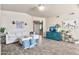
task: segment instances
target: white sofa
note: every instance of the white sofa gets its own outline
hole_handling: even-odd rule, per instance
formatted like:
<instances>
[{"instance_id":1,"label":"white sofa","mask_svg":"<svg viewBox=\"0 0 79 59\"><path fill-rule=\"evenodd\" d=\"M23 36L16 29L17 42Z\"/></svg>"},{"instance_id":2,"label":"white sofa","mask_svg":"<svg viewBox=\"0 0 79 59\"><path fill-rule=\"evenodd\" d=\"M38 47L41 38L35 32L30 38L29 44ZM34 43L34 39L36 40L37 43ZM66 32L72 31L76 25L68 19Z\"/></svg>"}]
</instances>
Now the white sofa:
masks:
<instances>
[{"instance_id":1,"label":"white sofa","mask_svg":"<svg viewBox=\"0 0 79 59\"><path fill-rule=\"evenodd\" d=\"M25 30L14 30L12 31L8 31L8 34L6 34L6 44L15 43L13 42L19 41L16 39L20 38L20 39L24 37L25 36L29 36L29 31L27 34ZM36 35L31 36L35 39L39 39L39 37L41 36L37 35ZM41 40L39 40L39 41L40 41Z\"/></svg>"},{"instance_id":2,"label":"white sofa","mask_svg":"<svg viewBox=\"0 0 79 59\"><path fill-rule=\"evenodd\" d=\"M19 30L16 30L18 31L8 31L8 34L6 34L6 44L8 44L16 42L18 38L19 38L25 35L28 35L30 33L26 33L26 32L22 30L23 31Z\"/></svg>"}]
</instances>

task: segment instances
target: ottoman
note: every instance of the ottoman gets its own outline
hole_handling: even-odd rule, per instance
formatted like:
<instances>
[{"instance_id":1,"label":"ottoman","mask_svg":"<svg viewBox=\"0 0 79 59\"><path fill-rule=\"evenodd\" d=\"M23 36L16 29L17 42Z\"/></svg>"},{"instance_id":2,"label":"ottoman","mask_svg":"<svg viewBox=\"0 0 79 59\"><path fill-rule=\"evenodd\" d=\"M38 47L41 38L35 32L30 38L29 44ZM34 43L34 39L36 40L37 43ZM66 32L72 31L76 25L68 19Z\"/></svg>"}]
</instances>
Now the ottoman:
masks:
<instances>
[{"instance_id":1,"label":"ottoman","mask_svg":"<svg viewBox=\"0 0 79 59\"><path fill-rule=\"evenodd\" d=\"M30 48L30 41L32 38L33 37L30 37L26 38L22 38L22 47L25 48Z\"/></svg>"}]
</instances>

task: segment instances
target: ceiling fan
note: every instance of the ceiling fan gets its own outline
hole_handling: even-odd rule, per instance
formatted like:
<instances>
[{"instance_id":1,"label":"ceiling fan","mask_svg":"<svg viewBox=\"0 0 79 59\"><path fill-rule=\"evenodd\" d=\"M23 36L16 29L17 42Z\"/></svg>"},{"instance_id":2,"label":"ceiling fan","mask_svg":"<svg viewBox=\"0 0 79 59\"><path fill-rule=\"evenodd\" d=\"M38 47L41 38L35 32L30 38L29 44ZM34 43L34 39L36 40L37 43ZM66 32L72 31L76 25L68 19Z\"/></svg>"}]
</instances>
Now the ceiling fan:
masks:
<instances>
[{"instance_id":1,"label":"ceiling fan","mask_svg":"<svg viewBox=\"0 0 79 59\"><path fill-rule=\"evenodd\" d=\"M45 5L44 4L40 4L36 6L30 9L30 10L34 10L43 11L45 10Z\"/></svg>"}]
</instances>

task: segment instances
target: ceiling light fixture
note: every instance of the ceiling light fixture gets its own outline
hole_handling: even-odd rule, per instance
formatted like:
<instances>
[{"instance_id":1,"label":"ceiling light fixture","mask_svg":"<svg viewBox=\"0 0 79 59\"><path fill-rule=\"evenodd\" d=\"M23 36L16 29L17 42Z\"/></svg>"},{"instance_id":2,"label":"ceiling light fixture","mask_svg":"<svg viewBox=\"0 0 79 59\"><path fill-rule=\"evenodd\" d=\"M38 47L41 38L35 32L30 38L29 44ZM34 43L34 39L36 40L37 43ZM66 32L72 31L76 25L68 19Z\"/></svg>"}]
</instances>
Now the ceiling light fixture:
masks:
<instances>
[{"instance_id":1,"label":"ceiling light fixture","mask_svg":"<svg viewBox=\"0 0 79 59\"><path fill-rule=\"evenodd\" d=\"M40 11L44 11L45 10L45 6L41 4L37 6L39 7L38 8Z\"/></svg>"}]
</instances>

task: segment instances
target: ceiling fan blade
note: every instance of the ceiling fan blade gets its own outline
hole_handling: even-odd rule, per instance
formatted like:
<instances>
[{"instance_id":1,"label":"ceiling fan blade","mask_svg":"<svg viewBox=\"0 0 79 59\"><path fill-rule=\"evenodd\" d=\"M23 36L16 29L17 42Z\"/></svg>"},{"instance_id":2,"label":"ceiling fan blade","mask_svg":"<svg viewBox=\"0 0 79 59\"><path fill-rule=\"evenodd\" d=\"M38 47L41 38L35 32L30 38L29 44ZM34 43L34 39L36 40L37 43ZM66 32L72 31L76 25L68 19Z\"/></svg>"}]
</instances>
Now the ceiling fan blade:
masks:
<instances>
[{"instance_id":1,"label":"ceiling fan blade","mask_svg":"<svg viewBox=\"0 0 79 59\"><path fill-rule=\"evenodd\" d=\"M28 10L33 11L37 10L37 7L36 6L34 7L33 7Z\"/></svg>"}]
</instances>

